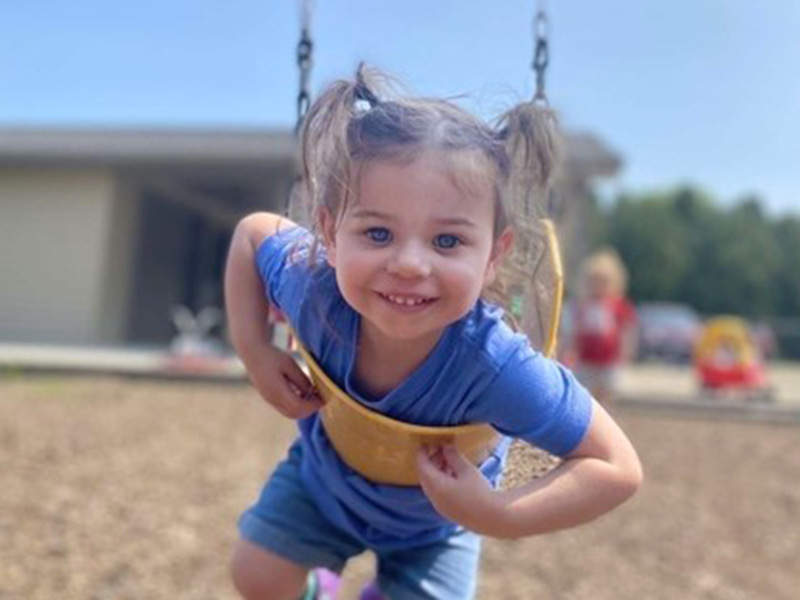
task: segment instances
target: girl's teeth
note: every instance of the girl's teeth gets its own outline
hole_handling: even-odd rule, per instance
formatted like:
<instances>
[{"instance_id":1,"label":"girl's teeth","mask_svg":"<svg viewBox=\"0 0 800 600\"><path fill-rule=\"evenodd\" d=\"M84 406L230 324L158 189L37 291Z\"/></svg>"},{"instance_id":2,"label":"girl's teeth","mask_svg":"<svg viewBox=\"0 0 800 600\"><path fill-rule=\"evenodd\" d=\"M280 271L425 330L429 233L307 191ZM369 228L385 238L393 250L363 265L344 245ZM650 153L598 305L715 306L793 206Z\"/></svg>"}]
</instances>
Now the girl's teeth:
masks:
<instances>
[{"instance_id":1,"label":"girl's teeth","mask_svg":"<svg viewBox=\"0 0 800 600\"><path fill-rule=\"evenodd\" d=\"M421 304L424 302L424 299L418 299L416 300L408 298L401 298L391 295L387 295L387 298L391 301L395 303L407 306L413 306Z\"/></svg>"}]
</instances>

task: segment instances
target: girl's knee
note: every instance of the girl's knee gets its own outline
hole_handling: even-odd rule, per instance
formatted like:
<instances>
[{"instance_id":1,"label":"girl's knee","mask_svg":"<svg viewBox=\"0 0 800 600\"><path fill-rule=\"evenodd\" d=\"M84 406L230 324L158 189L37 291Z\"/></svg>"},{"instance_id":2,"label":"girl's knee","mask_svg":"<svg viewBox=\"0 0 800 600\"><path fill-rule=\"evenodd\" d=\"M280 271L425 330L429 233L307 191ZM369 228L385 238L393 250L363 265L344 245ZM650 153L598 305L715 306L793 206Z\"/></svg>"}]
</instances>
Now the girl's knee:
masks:
<instances>
[{"instance_id":1,"label":"girl's knee","mask_svg":"<svg viewBox=\"0 0 800 600\"><path fill-rule=\"evenodd\" d=\"M303 595L308 575L307 568L287 560L246 540L239 540L235 546L230 566L232 582L239 593L245 600L295 600Z\"/></svg>"}]
</instances>

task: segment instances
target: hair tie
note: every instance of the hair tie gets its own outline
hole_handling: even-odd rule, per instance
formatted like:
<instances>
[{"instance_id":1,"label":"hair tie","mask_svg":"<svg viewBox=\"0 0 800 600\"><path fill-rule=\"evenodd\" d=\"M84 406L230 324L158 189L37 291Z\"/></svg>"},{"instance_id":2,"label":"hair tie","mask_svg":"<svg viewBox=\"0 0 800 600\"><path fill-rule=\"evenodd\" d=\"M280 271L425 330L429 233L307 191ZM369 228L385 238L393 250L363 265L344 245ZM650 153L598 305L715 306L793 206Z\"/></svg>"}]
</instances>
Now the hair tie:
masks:
<instances>
[{"instance_id":1,"label":"hair tie","mask_svg":"<svg viewBox=\"0 0 800 600\"><path fill-rule=\"evenodd\" d=\"M370 109L375 108L380 102L377 96L369 88L364 80L363 73L364 66L363 62L359 67L356 74L356 83L354 91L356 101L366 102Z\"/></svg>"}]
</instances>

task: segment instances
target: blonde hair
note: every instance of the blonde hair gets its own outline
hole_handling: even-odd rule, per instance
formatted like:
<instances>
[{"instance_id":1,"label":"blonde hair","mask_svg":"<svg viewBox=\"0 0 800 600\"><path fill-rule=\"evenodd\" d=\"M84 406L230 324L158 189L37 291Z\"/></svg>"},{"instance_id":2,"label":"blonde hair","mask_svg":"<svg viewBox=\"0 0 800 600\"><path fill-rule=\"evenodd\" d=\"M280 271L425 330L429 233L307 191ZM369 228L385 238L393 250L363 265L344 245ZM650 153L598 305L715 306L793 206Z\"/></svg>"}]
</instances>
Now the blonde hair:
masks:
<instances>
[{"instance_id":1,"label":"blonde hair","mask_svg":"<svg viewBox=\"0 0 800 600\"><path fill-rule=\"evenodd\" d=\"M592 276L600 276L610 282L613 290L619 296L623 296L627 290L628 275L626 267L615 249L608 247L597 251L585 259L580 268L579 275L579 294L584 296L587 292L588 282Z\"/></svg>"},{"instance_id":2,"label":"blonde hair","mask_svg":"<svg viewBox=\"0 0 800 600\"><path fill-rule=\"evenodd\" d=\"M468 194L489 183L493 192L495 207L494 235L498 236L512 221L510 213L521 188L529 198L541 198L552 177L558 153L555 119L553 113L530 102L522 103L501 116L492 126L447 100L397 96L394 83L385 75L361 64L353 80L334 81L316 100L306 116L301 130L302 186L300 197L305 199L313 232L319 233L321 211L325 210L336 220L340 219L354 195L360 167L369 160L412 161L423 152L434 151L442 157L457 183ZM541 216L546 209L542 206L532 212Z\"/></svg>"}]
</instances>

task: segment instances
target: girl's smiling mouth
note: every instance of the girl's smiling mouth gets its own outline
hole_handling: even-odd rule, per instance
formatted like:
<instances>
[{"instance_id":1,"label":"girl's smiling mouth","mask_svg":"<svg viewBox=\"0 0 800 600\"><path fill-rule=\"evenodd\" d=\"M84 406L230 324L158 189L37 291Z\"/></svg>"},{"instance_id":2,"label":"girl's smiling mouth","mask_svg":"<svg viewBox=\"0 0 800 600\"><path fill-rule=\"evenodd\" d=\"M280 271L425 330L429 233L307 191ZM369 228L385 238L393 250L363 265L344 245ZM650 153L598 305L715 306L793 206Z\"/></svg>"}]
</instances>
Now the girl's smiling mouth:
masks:
<instances>
[{"instance_id":1,"label":"girl's smiling mouth","mask_svg":"<svg viewBox=\"0 0 800 600\"><path fill-rule=\"evenodd\" d=\"M394 308L405 312L419 310L431 305L437 298L421 296L419 295L397 294L386 293L380 292L376 292L379 297Z\"/></svg>"}]
</instances>

